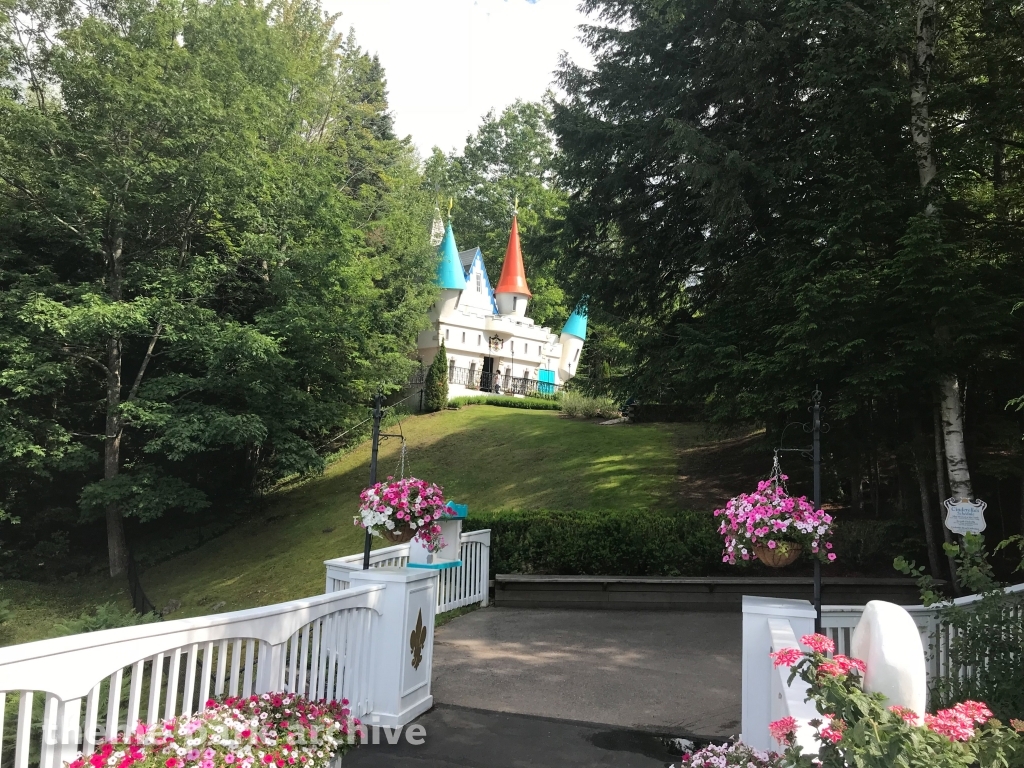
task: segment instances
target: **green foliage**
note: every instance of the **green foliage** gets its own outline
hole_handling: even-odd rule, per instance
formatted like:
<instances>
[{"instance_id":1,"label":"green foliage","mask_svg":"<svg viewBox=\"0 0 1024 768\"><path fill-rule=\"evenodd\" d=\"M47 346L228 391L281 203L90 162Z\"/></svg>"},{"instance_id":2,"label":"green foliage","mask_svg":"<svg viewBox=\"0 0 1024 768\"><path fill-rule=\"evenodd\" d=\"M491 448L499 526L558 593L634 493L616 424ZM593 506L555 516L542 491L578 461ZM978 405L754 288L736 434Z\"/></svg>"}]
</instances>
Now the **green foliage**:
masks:
<instances>
[{"instance_id":1,"label":"green foliage","mask_svg":"<svg viewBox=\"0 0 1024 768\"><path fill-rule=\"evenodd\" d=\"M113 602L97 605L93 612L83 612L78 618L55 624L53 636L62 636L151 623L159 621L160 617L154 613L141 615L130 609L125 609Z\"/></svg>"},{"instance_id":2,"label":"green foliage","mask_svg":"<svg viewBox=\"0 0 1024 768\"><path fill-rule=\"evenodd\" d=\"M963 607L953 605L941 608L938 619L949 629L951 639L948 654L950 670L965 669L971 672L962 676L955 674L935 679L930 688L930 700L934 706L945 707L962 700L983 700L998 718L1005 720L1012 718L1024 719L1024 666L1020 663L1024 650L1024 595L997 590L985 593L979 602Z\"/></svg>"},{"instance_id":3,"label":"green foliage","mask_svg":"<svg viewBox=\"0 0 1024 768\"><path fill-rule=\"evenodd\" d=\"M443 339L440 348L427 372L424 384L424 408L428 411L438 411L444 409L448 402L448 367L447 354Z\"/></svg>"},{"instance_id":4,"label":"green foliage","mask_svg":"<svg viewBox=\"0 0 1024 768\"><path fill-rule=\"evenodd\" d=\"M560 410L559 400L530 397L521 398L497 396L459 396L448 401L449 407L458 408L469 405L491 405L499 407L514 408L533 410Z\"/></svg>"},{"instance_id":5,"label":"green foliage","mask_svg":"<svg viewBox=\"0 0 1024 768\"><path fill-rule=\"evenodd\" d=\"M491 528L491 573L534 573L568 575L709 575L721 569L721 543L711 516L705 513L688 512L672 513L655 510L585 510L565 511L543 510L508 510L491 513L471 514L463 526L467 530Z\"/></svg>"},{"instance_id":6,"label":"green foliage","mask_svg":"<svg viewBox=\"0 0 1024 768\"><path fill-rule=\"evenodd\" d=\"M845 674L835 675L820 671L827 658L818 652L804 656L790 671L790 683L798 676L808 685L809 697L823 718L809 721L821 732L827 727L841 732L841 740L835 743L820 737L821 747L817 754L805 753L796 745L786 749L783 764L792 768L809 768L819 765L825 768L845 768L852 765L861 768L890 768L894 766L915 766L935 768L967 768L971 766L1013 768L1024 765L1024 740L1019 733L1006 727L999 719L994 718L974 729L974 735L969 740L959 741L925 727L908 723L897 713L889 710L885 694L864 692L859 677Z\"/></svg>"},{"instance_id":7,"label":"green foliage","mask_svg":"<svg viewBox=\"0 0 1024 768\"><path fill-rule=\"evenodd\" d=\"M67 526L77 523L76 505L88 524L106 510L147 521L169 515L188 522L264 491L283 477L321 472L339 434L364 418L365 404L380 383L388 390L407 378L417 333L433 298L433 255L427 241L432 199L423 189L412 147L393 136L380 64L341 34L316 2L163 4L151 0L80 5L13 0L0 8L0 294L0 506L24 521L17 535L31 543L59 515Z\"/></svg>"},{"instance_id":8,"label":"green foliage","mask_svg":"<svg viewBox=\"0 0 1024 768\"><path fill-rule=\"evenodd\" d=\"M897 570L917 578L924 605L939 605L937 618L950 639L948 651L948 667L954 674L933 679L930 693L935 706L947 706L965 699L985 701L999 719L1024 718L1024 666L1020 662L1024 649L1024 594L1006 591L996 579L981 535L965 534L961 545L944 544L947 554L955 559L958 584L980 595L979 600L960 605L955 602L946 602L933 578L914 562L902 557L896 558L894 565ZM1015 536L998 543L993 551L1000 551L1016 544L1024 555L1024 537ZM1016 569L1024 568L1023 558ZM961 676L960 669L970 671Z\"/></svg>"},{"instance_id":9,"label":"green foliage","mask_svg":"<svg viewBox=\"0 0 1024 768\"><path fill-rule=\"evenodd\" d=\"M1011 311L1024 293L1024 240L1016 235L1024 192L1024 110L1015 90L1024 77L1018 6L975 1L939 5L939 33L929 106L939 164L935 215L923 215L917 161L909 130L912 62L917 44L915 4L880 0L856 4L795 0L722 3L709 0L588 0L595 25L587 30L594 66L563 65L558 78L566 96L554 105L551 125L558 142L557 173L571 193L566 211L565 243L557 275L567 293L588 296L593 317L607 318L627 343L630 392L642 401L686 404L696 420L757 421L777 435L788 422L806 420L806 400L817 386L829 408L828 460L844 472L834 498L848 502L877 456L896 457L910 443L916 421L929 424L936 381L952 372L971 384L972 453L984 450L994 423L1017 435L1007 459L1021 477L1021 422L1003 408L1024 378L1024 313Z\"/></svg>"},{"instance_id":10,"label":"green foliage","mask_svg":"<svg viewBox=\"0 0 1024 768\"><path fill-rule=\"evenodd\" d=\"M13 618L13 612L11 608L11 601L8 599L0 600L0 627L6 625Z\"/></svg>"},{"instance_id":11,"label":"green foliage","mask_svg":"<svg viewBox=\"0 0 1024 768\"><path fill-rule=\"evenodd\" d=\"M610 419L618 417L620 413L619 409L611 398L604 396L589 396L573 390L567 390L562 393L559 403L562 413L572 418L599 418Z\"/></svg>"}]
</instances>

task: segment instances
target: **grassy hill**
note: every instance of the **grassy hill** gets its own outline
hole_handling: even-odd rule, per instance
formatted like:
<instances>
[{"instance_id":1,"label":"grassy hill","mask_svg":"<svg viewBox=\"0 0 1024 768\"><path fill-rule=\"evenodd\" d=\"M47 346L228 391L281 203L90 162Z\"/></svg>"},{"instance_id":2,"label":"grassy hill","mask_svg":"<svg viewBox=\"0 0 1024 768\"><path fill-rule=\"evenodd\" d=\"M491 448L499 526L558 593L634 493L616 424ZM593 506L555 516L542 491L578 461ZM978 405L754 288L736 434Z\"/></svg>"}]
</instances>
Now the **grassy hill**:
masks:
<instances>
[{"instance_id":1,"label":"grassy hill","mask_svg":"<svg viewBox=\"0 0 1024 768\"><path fill-rule=\"evenodd\" d=\"M692 475L686 468L712 441L700 424L649 424L602 427L591 422L567 420L555 412L472 406L459 410L404 418L400 427L407 440L407 472L440 484L448 497L469 505L470 512L507 508L606 509L625 507L678 507L688 502L678 479ZM173 618L263 605L318 593L324 589L324 559L362 551L362 530L352 525L358 494L368 481L369 445L363 444L330 466L323 476L272 493L262 514L193 551L149 569L143 574L144 587L158 608L175 599L181 603ZM8 581L0 591L0 599L10 599L15 613L0 641L13 644L50 635L53 623L110 599L125 600L123 587L99 576L50 586ZM379 460L381 478L396 472L401 440L390 439L383 442Z\"/></svg>"}]
</instances>

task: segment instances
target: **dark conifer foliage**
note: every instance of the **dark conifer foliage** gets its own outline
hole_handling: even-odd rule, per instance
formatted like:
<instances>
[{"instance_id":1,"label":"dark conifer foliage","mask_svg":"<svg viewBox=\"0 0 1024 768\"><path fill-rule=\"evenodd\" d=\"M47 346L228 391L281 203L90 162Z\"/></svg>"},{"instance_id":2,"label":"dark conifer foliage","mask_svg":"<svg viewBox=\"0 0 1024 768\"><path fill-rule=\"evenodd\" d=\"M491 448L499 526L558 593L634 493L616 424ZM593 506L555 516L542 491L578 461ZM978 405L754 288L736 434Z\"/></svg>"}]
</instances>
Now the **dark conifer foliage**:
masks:
<instances>
[{"instance_id":1,"label":"dark conifer foliage","mask_svg":"<svg viewBox=\"0 0 1024 768\"><path fill-rule=\"evenodd\" d=\"M1013 310L1024 294L1024 117L1022 109L1024 6L980 1L940 4L929 101L938 173L928 200L922 199L910 126L916 4L878 0L850 4L815 0L589 0L594 23L586 35L597 61L592 71L565 62L558 77L568 96L555 106L552 126L560 146L559 175L570 192L561 278L574 295L589 295L594 316L614 316L634 349L630 381L647 401L685 404L694 417L767 423L773 442L786 422L806 418L804 408L815 385L824 391L832 430L827 440L832 499L859 507L885 486L877 515L917 507L913 461L936 488L930 437L936 387L942 376L956 375L964 393L969 457L986 478L975 491L980 496L1004 495L1005 516L1016 518L1024 465L1019 417L1005 405L1023 389L1022 316ZM935 216L923 215L928 201L937 206Z\"/></svg>"}]
</instances>

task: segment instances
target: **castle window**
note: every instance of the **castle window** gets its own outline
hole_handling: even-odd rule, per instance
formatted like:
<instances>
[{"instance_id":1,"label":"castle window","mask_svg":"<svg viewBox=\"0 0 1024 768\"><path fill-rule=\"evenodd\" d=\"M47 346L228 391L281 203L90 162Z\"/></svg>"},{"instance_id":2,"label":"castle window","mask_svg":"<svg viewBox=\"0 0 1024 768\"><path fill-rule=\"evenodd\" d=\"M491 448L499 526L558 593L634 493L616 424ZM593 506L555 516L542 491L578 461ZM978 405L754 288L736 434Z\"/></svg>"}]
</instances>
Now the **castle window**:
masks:
<instances>
[{"instance_id":1,"label":"castle window","mask_svg":"<svg viewBox=\"0 0 1024 768\"><path fill-rule=\"evenodd\" d=\"M574 362L576 362L578 359L580 351L581 350L577 349L574 356L573 361Z\"/></svg>"},{"instance_id":2,"label":"castle window","mask_svg":"<svg viewBox=\"0 0 1024 768\"><path fill-rule=\"evenodd\" d=\"M514 340L511 340L510 343L510 350L513 355L514 353Z\"/></svg>"},{"instance_id":3,"label":"castle window","mask_svg":"<svg viewBox=\"0 0 1024 768\"><path fill-rule=\"evenodd\" d=\"M478 345L479 347L482 343L482 334L478 334Z\"/></svg>"},{"instance_id":4,"label":"castle window","mask_svg":"<svg viewBox=\"0 0 1024 768\"><path fill-rule=\"evenodd\" d=\"M524 355L527 354L528 354L528 344L525 344L524 342Z\"/></svg>"},{"instance_id":5,"label":"castle window","mask_svg":"<svg viewBox=\"0 0 1024 768\"><path fill-rule=\"evenodd\" d=\"M512 308L514 313L516 311L518 298L514 296L513 299L513 306Z\"/></svg>"},{"instance_id":6,"label":"castle window","mask_svg":"<svg viewBox=\"0 0 1024 768\"><path fill-rule=\"evenodd\" d=\"M477 270L475 279L476 285L476 290L478 293L482 293L482 274Z\"/></svg>"},{"instance_id":7,"label":"castle window","mask_svg":"<svg viewBox=\"0 0 1024 768\"><path fill-rule=\"evenodd\" d=\"M446 329L445 332L445 339L448 340L450 339L450 329Z\"/></svg>"},{"instance_id":8,"label":"castle window","mask_svg":"<svg viewBox=\"0 0 1024 768\"><path fill-rule=\"evenodd\" d=\"M466 339L466 335L465 332L462 332L462 343L465 343Z\"/></svg>"},{"instance_id":9,"label":"castle window","mask_svg":"<svg viewBox=\"0 0 1024 768\"><path fill-rule=\"evenodd\" d=\"M454 377L455 368L456 364L454 359L449 361L449 368L448 373L450 383Z\"/></svg>"}]
</instances>

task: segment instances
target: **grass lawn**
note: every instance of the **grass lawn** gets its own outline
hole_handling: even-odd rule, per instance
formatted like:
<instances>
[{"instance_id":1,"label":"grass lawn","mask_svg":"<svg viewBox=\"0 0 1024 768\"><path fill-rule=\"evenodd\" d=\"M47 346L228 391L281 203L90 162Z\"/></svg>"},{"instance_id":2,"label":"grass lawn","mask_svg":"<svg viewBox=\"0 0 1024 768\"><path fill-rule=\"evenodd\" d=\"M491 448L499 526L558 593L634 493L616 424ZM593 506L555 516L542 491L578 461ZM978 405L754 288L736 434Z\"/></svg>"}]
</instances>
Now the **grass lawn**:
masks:
<instances>
[{"instance_id":1,"label":"grass lawn","mask_svg":"<svg viewBox=\"0 0 1024 768\"><path fill-rule=\"evenodd\" d=\"M591 422L562 419L557 412L473 406L457 410L405 418L400 426L408 441L407 472L440 484L448 497L469 505L470 513L506 508L605 509L624 507L679 507L684 501L676 482L688 451L710 440L703 426L692 424L646 424L603 427ZM323 476L277 491L268 497L263 514L191 552L146 570L142 576L145 589L159 609L173 599L182 603L172 618L253 607L320 593L324 590L323 560L362 551L362 530L352 525L358 494L368 481L369 445L363 444L331 465ZM69 584L45 585L11 582L0 588L0 599L11 599L14 616L0 635L0 643L22 642L48 636L50 624L110 599L126 600L124 587L101 577L88 577ZM384 440L379 459L379 478L396 472L400 440Z\"/></svg>"}]
</instances>

